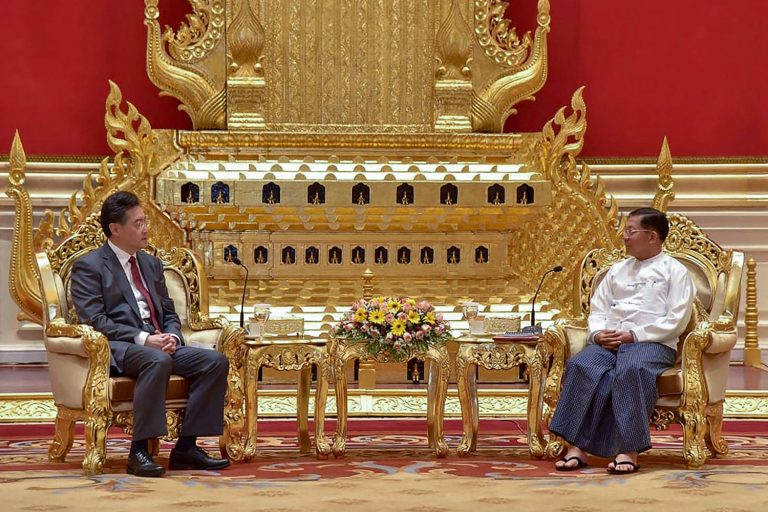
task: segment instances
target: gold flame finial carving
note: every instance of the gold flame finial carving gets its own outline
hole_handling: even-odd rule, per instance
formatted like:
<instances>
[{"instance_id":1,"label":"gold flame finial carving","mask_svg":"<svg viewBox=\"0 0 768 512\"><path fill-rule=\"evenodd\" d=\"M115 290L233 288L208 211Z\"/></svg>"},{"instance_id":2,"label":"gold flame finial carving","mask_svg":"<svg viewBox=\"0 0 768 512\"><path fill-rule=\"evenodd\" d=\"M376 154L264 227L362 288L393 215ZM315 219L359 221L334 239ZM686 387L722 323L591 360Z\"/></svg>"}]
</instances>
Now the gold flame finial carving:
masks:
<instances>
[{"instance_id":1,"label":"gold flame finial carving","mask_svg":"<svg viewBox=\"0 0 768 512\"><path fill-rule=\"evenodd\" d=\"M33 220L30 196L24 185L26 178L25 172L26 162L26 157L18 131L16 131L12 143L9 159L10 167L9 186L6 190L6 195L14 200L15 208L15 214L9 277L9 293L21 310L19 320L27 319L40 323L42 319L42 301L38 284L39 280L39 271L34 257L33 240Z\"/></svg>"},{"instance_id":2,"label":"gold flame finial carving","mask_svg":"<svg viewBox=\"0 0 768 512\"><path fill-rule=\"evenodd\" d=\"M147 70L149 78L161 91L161 95L173 96L181 102L180 109L189 115L196 129L208 129L225 128L225 94L223 68L225 54L219 48L221 39L220 28L223 22L224 0L189 0L195 12L188 18L190 25L183 25L176 37L169 27L162 34L159 22L159 0L145 0L145 24L147 28ZM196 62L191 62L196 53L200 56ZM166 49L166 44L170 44L171 54ZM222 71L216 72L219 67Z\"/></svg>"},{"instance_id":3,"label":"gold flame finial carving","mask_svg":"<svg viewBox=\"0 0 768 512\"><path fill-rule=\"evenodd\" d=\"M504 16L507 3L499 0L476 0L475 5L475 35L485 57L496 65L485 72L473 73L474 93L472 107L472 120L473 130L477 132L501 132L508 117L517 112L514 106L523 100L534 100L533 95L542 88L546 81L548 73L547 54L547 36L550 30L550 4L548 0L538 0L537 28L534 39L527 32L521 40Z\"/></svg>"},{"instance_id":4,"label":"gold flame finial carving","mask_svg":"<svg viewBox=\"0 0 768 512\"><path fill-rule=\"evenodd\" d=\"M662 212L666 212L669 204L675 198L674 183L672 176L673 164L669 145L666 137L664 137L662 145L656 166L656 170L658 175L658 189L652 203L653 207Z\"/></svg>"},{"instance_id":5,"label":"gold flame finial carving","mask_svg":"<svg viewBox=\"0 0 768 512\"><path fill-rule=\"evenodd\" d=\"M606 193L603 182L592 175L588 164L577 165L576 158L583 147L586 128L586 107L581 86L573 95L571 102L572 112L566 116L566 108L561 108L543 128L542 139L535 144L530 171L541 172L552 184L552 202L542 215L524 224L510 239L511 267L525 286L535 289L537 277L558 264L566 269L546 284L542 290L542 295L564 314L579 315L579 309L568 300L571 295L571 282L585 253L596 248L617 249L621 247L621 222L616 201Z\"/></svg>"}]
</instances>

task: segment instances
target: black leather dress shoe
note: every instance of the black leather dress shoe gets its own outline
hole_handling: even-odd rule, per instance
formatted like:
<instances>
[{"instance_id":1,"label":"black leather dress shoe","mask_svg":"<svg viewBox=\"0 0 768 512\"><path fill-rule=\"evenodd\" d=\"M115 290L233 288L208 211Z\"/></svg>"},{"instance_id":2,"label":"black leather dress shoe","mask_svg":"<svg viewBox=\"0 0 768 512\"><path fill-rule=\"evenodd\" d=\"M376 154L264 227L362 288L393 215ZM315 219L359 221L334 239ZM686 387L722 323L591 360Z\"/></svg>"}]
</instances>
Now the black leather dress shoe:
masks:
<instances>
[{"instance_id":1,"label":"black leather dress shoe","mask_svg":"<svg viewBox=\"0 0 768 512\"><path fill-rule=\"evenodd\" d=\"M211 457L203 450L196 446L188 450L182 451L173 449L170 454L169 469L176 470L188 470L192 469L201 470L211 470L227 468L230 464L230 461L226 459L219 459Z\"/></svg>"},{"instance_id":2,"label":"black leather dress shoe","mask_svg":"<svg viewBox=\"0 0 768 512\"><path fill-rule=\"evenodd\" d=\"M137 451L137 452L129 454L127 468L127 473L142 477L161 477L165 472L164 467L155 463L150 455L145 451Z\"/></svg>"}]
</instances>

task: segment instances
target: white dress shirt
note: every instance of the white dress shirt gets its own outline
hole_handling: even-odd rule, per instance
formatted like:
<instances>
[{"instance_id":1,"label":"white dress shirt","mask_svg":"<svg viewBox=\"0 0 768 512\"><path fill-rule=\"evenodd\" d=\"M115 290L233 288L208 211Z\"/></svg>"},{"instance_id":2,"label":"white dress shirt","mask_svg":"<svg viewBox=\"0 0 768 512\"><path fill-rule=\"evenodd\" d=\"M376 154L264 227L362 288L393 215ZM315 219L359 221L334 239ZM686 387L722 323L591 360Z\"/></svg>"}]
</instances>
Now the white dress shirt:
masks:
<instances>
[{"instance_id":1,"label":"white dress shirt","mask_svg":"<svg viewBox=\"0 0 768 512\"><path fill-rule=\"evenodd\" d=\"M695 287L685 266L674 258L663 252L644 261L631 257L613 265L592 296L589 320L590 341L596 332L607 329L630 331L637 342L652 342L661 343L675 349L679 338L690 320L695 294Z\"/></svg>"}]
</instances>

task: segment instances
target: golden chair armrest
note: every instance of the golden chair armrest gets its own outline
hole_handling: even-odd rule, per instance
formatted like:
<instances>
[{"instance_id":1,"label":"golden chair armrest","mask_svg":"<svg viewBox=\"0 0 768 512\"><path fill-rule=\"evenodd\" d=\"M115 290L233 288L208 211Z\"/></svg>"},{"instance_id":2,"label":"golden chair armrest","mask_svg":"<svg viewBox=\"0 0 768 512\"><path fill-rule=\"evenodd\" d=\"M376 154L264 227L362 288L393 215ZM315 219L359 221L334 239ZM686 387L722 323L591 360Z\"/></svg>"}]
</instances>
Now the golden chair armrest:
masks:
<instances>
[{"instance_id":1,"label":"golden chair armrest","mask_svg":"<svg viewBox=\"0 0 768 512\"><path fill-rule=\"evenodd\" d=\"M199 331L213 329L221 329L226 326L230 325L230 323L224 316L212 317L207 315L199 314L196 319L190 322L190 328L195 331Z\"/></svg>"},{"instance_id":2,"label":"golden chair armrest","mask_svg":"<svg viewBox=\"0 0 768 512\"><path fill-rule=\"evenodd\" d=\"M716 322L712 323L707 322L706 330L711 340L705 350L706 353L712 354L721 353L729 351L735 346L738 336L735 324L734 319L730 312L726 312L720 316Z\"/></svg>"},{"instance_id":3,"label":"golden chair armrest","mask_svg":"<svg viewBox=\"0 0 768 512\"><path fill-rule=\"evenodd\" d=\"M61 320L55 320L46 326L46 347L48 351L79 356L95 360L100 363L109 365L109 343L105 336L88 325L84 324L68 324Z\"/></svg>"}]
</instances>

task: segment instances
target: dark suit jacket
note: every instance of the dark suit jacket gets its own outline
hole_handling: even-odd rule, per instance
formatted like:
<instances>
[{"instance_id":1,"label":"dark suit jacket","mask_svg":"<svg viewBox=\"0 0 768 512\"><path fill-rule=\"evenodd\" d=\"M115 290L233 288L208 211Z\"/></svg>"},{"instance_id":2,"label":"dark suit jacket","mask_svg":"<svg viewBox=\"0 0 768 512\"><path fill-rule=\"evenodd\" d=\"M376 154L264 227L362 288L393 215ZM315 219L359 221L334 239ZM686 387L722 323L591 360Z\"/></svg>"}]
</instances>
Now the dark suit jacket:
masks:
<instances>
[{"instance_id":1,"label":"dark suit jacket","mask_svg":"<svg viewBox=\"0 0 768 512\"><path fill-rule=\"evenodd\" d=\"M138 305L116 253L106 244L101 247L76 260L72 270L70 281L71 296L78 315L81 322L92 326L108 338L112 351L112 363L120 372L127 345L142 331L143 324ZM159 259L140 250L136 255L140 270L154 304L158 320L164 332L176 335L183 344L180 322L168 293L163 272L163 264Z\"/></svg>"}]
</instances>

